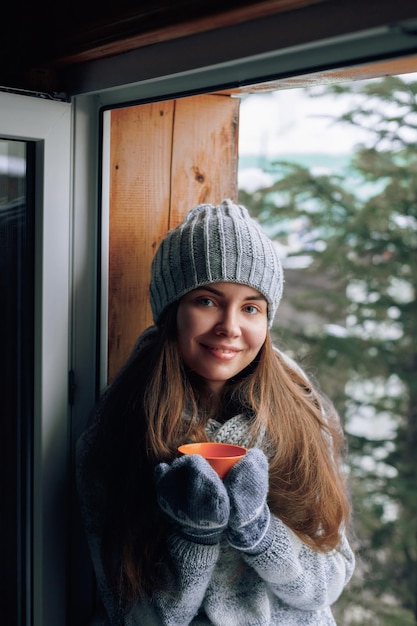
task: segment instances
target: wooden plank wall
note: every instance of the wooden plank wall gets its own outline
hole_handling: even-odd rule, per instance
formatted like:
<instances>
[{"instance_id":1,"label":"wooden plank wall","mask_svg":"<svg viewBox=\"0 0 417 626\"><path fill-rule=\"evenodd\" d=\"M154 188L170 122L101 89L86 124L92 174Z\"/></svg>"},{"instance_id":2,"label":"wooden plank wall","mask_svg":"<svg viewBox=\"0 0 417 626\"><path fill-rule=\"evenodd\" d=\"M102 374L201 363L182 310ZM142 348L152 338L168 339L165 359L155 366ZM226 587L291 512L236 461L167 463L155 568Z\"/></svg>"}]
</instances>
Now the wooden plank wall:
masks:
<instances>
[{"instance_id":1,"label":"wooden plank wall","mask_svg":"<svg viewBox=\"0 0 417 626\"><path fill-rule=\"evenodd\" d=\"M210 94L116 109L111 112L110 167L109 279L108 288L108 379L111 380L127 358L139 334L153 322L148 297L151 261L159 243L168 230L178 224L189 209L202 202L218 203L225 198L237 199L238 137L239 99L225 95Z\"/></svg>"}]
</instances>

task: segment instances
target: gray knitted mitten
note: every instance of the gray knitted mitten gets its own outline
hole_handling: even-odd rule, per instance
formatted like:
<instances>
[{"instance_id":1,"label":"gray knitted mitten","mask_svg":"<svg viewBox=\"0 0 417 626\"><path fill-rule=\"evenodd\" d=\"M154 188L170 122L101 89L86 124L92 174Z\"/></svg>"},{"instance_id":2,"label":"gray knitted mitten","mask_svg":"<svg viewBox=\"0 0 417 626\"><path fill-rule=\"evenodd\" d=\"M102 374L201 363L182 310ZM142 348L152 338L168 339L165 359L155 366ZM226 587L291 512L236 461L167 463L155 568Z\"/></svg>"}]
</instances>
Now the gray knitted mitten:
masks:
<instances>
[{"instance_id":1,"label":"gray knitted mitten","mask_svg":"<svg viewBox=\"0 0 417 626\"><path fill-rule=\"evenodd\" d=\"M267 504L268 486L268 462L264 453L260 449L252 448L247 453L228 473L224 481L230 500L230 515L228 528L226 534L229 543L235 548L250 554L258 554L265 550L271 544L273 536L273 527L271 523L271 515Z\"/></svg>"},{"instance_id":2,"label":"gray knitted mitten","mask_svg":"<svg viewBox=\"0 0 417 626\"><path fill-rule=\"evenodd\" d=\"M197 543L213 545L219 542L222 532L227 526L230 511L229 498L225 488L217 473L202 456L197 455L185 455L173 461L171 465L164 463L159 464L155 470L155 477L157 489L157 498L159 505L164 512L174 523L184 537Z\"/></svg>"}]
</instances>

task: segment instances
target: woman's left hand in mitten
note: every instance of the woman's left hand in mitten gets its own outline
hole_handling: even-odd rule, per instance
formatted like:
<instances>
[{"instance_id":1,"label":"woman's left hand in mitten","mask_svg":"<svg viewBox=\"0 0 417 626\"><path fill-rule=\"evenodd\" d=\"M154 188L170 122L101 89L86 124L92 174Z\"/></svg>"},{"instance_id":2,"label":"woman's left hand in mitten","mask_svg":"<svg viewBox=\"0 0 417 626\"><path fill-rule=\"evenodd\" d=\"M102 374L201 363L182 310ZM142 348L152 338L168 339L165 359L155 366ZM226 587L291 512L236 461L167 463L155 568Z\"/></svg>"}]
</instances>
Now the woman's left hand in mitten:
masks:
<instances>
[{"instance_id":1,"label":"woman's left hand in mitten","mask_svg":"<svg viewBox=\"0 0 417 626\"><path fill-rule=\"evenodd\" d=\"M269 477L268 472L268 462L266 456L261 450L254 448L249 450L246 454L228 473L224 481L225 486L229 495L230 505L230 512L229 523L226 533L228 541L235 548L251 554L258 554L267 548L272 542L273 532L271 521L271 516L267 502Z\"/></svg>"}]
</instances>

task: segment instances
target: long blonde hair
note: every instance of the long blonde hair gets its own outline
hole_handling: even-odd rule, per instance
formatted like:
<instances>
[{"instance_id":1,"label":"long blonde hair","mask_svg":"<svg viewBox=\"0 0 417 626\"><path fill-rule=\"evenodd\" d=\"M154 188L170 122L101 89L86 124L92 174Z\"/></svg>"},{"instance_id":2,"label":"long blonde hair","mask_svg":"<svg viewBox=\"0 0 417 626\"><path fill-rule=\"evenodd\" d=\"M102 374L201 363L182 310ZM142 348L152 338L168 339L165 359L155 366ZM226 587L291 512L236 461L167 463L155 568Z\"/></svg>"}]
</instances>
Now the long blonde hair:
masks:
<instances>
[{"instance_id":1,"label":"long blonde hair","mask_svg":"<svg viewBox=\"0 0 417 626\"><path fill-rule=\"evenodd\" d=\"M177 456L177 447L186 440L206 438L205 426L212 413L212 405L208 402L204 386L185 369L178 352L176 337L176 305L172 305L152 337L135 351L122 371L99 405L98 416L101 426L97 441L95 459L100 463L109 505L105 512L103 547L104 562L110 579L128 601L143 593L150 593L160 584L162 568L169 558L165 542L167 528L157 506L152 472L157 463L171 460ZM268 502L271 510L304 541L321 552L338 548L340 527L347 526L350 514L350 504L342 468L344 439L337 414L332 406L297 369L291 366L273 346L269 334L256 361L235 380L227 382L223 393L222 406L231 406L248 415L253 443L264 432L270 454L270 485ZM123 516L117 509L123 506Z\"/></svg>"}]
</instances>

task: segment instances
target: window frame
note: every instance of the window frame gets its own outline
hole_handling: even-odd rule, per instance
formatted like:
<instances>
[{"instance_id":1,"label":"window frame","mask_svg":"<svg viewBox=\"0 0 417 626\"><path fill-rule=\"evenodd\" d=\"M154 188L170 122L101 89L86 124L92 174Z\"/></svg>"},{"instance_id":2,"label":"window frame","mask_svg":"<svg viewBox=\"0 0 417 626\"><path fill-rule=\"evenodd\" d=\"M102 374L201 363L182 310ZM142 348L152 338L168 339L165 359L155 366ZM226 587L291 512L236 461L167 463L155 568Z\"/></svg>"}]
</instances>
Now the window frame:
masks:
<instances>
[{"instance_id":1,"label":"window frame","mask_svg":"<svg viewBox=\"0 0 417 626\"><path fill-rule=\"evenodd\" d=\"M32 479L32 509L26 513L30 516L25 586L27 609L22 619L25 626L29 626L27 619L30 614L34 624L48 626L65 623L66 602L65 598L67 547L61 538L68 528L68 496L67 482L69 457L68 436L68 407L67 403L69 356L70 212L71 104L53 101L46 101L19 95L0 93L0 134L2 138L33 142L35 154L35 178L34 203L35 207L34 320L34 362L33 441L29 443L33 462L28 474Z\"/></svg>"}]
</instances>

